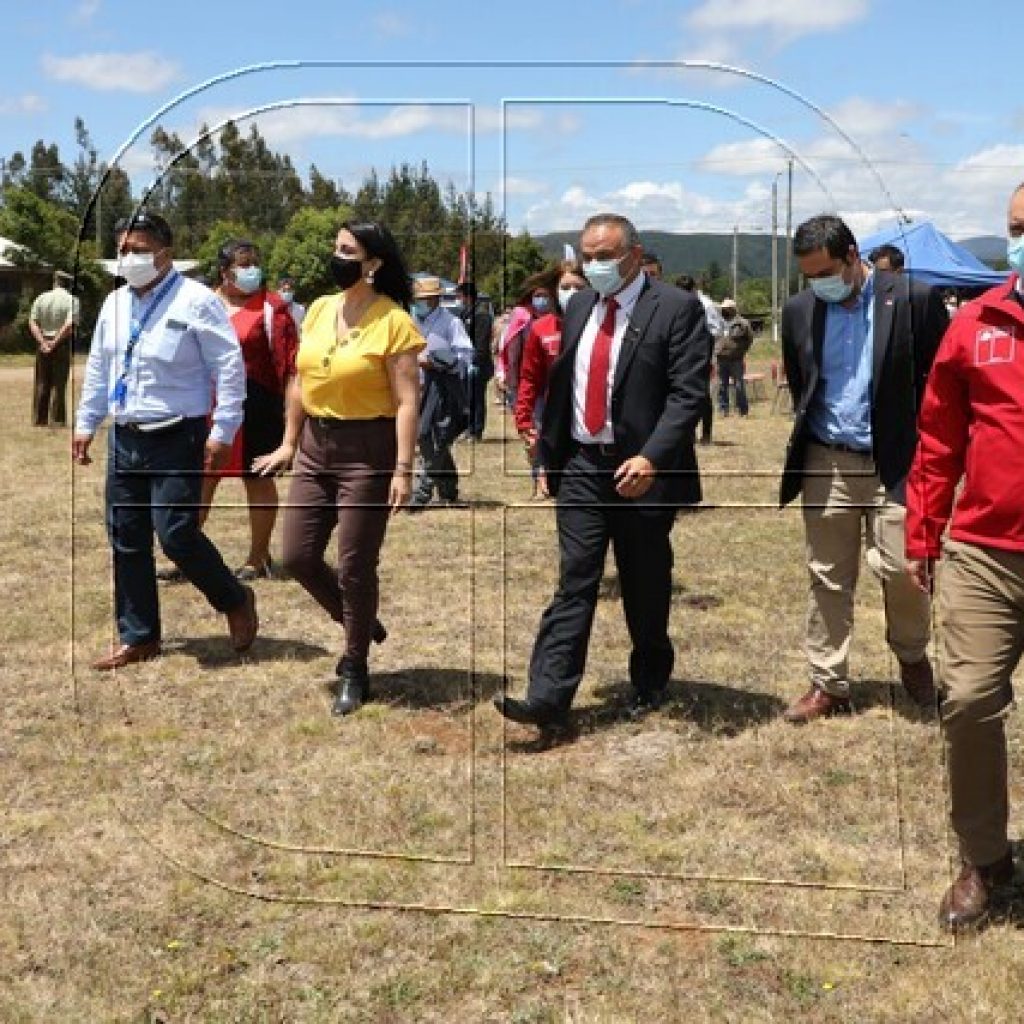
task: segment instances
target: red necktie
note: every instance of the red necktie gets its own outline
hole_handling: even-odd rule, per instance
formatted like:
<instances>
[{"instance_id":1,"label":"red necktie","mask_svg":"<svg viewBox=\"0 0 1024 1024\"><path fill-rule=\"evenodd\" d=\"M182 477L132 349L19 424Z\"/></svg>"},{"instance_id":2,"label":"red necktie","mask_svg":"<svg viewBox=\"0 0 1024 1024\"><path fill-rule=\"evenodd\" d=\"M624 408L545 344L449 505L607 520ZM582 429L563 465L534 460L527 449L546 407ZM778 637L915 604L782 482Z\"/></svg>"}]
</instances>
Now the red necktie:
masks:
<instances>
[{"instance_id":1,"label":"red necktie","mask_svg":"<svg viewBox=\"0 0 1024 1024\"><path fill-rule=\"evenodd\" d=\"M589 434L596 435L604 429L607 409L607 386L611 349L615 327L615 319L618 303L614 298L609 298L605 300L606 311L594 341L589 367L585 398L584 417L584 425Z\"/></svg>"}]
</instances>

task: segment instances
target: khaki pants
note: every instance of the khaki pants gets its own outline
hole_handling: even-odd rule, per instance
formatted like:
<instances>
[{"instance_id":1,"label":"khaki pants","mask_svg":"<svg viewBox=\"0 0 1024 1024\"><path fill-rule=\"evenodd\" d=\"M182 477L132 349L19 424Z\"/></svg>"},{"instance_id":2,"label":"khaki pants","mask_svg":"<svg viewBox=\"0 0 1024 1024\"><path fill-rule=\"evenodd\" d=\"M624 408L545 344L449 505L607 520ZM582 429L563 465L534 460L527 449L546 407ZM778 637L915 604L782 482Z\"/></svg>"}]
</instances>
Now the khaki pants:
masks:
<instances>
[{"instance_id":1,"label":"khaki pants","mask_svg":"<svg viewBox=\"0 0 1024 1024\"><path fill-rule=\"evenodd\" d=\"M1024 554L947 540L940 568L937 604L940 635L940 679L944 697L941 707L942 726L946 742L951 794L951 821L964 860L982 867L998 861L1008 850L1007 750L1003 723L1013 699L1011 677L1024 649Z\"/></svg>"},{"instance_id":2,"label":"khaki pants","mask_svg":"<svg viewBox=\"0 0 1024 1024\"><path fill-rule=\"evenodd\" d=\"M930 634L930 602L914 585L905 571L904 546L905 508L891 498L879 481L870 455L835 451L813 443L808 445L802 493L807 557L810 583L806 630L806 647L812 684L837 697L849 696L848 657L853 622L854 594L859 572L863 536L866 549L866 561L882 585L889 647L901 662L915 663L925 656Z\"/></svg>"}]
</instances>

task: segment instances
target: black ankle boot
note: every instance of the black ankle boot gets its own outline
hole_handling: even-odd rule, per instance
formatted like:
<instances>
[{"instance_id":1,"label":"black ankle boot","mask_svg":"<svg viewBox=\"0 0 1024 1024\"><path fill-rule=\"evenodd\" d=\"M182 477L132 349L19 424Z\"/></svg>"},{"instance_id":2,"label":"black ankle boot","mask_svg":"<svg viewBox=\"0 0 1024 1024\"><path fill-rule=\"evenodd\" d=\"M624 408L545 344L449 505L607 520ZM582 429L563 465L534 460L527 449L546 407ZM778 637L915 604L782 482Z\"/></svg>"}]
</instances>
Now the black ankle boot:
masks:
<instances>
[{"instance_id":1,"label":"black ankle boot","mask_svg":"<svg viewBox=\"0 0 1024 1024\"><path fill-rule=\"evenodd\" d=\"M369 678L366 662L344 655L337 665L337 674L339 678L339 690L332 707L332 714L339 716L347 715L357 710L369 697Z\"/></svg>"}]
</instances>

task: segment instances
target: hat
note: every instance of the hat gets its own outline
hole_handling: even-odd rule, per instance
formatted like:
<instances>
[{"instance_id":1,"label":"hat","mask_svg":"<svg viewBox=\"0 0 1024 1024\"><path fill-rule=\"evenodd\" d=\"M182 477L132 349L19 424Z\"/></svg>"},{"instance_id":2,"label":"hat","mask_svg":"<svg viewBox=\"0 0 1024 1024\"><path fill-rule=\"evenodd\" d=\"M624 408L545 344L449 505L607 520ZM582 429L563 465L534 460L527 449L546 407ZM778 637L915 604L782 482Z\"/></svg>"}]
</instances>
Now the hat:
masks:
<instances>
[{"instance_id":1,"label":"hat","mask_svg":"<svg viewBox=\"0 0 1024 1024\"><path fill-rule=\"evenodd\" d=\"M424 276L413 281L413 291L414 297L418 299L425 298L440 297L444 291L440 278L435 276Z\"/></svg>"},{"instance_id":2,"label":"hat","mask_svg":"<svg viewBox=\"0 0 1024 1024\"><path fill-rule=\"evenodd\" d=\"M731 298L724 298L721 304L721 309L724 310L729 309L736 310L737 306L736 302Z\"/></svg>"}]
</instances>

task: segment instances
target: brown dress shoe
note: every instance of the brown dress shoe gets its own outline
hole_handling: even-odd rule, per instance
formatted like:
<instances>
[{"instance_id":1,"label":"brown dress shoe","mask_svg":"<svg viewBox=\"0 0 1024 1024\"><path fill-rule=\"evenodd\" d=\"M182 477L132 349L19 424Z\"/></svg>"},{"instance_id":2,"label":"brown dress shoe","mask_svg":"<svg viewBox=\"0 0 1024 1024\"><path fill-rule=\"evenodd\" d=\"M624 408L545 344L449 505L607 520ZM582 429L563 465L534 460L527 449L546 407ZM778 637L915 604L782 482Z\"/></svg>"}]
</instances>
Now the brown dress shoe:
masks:
<instances>
[{"instance_id":1,"label":"brown dress shoe","mask_svg":"<svg viewBox=\"0 0 1024 1024\"><path fill-rule=\"evenodd\" d=\"M982 926L988 919L993 892L998 888L1007 886L1012 880L1014 872L1012 852L1008 851L1000 860L991 865L980 867L965 862L959 875L944 895L939 910L939 923L947 931L955 933Z\"/></svg>"},{"instance_id":2,"label":"brown dress shoe","mask_svg":"<svg viewBox=\"0 0 1024 1024\"><path fill-rule=\"evenodd\" d=\"M812 686L804 695L784 712L784 720L792 724L806 724L818 718L840 713L850 713L851 707L849 699L834 696L816 686Z\"/></svg>"},{"instance_id":3,"label":"brown dress shoe","mask_svg":"<svg viewBox=\"0 0 1024 1024\"><path fill-rule=\"evenodd\" d=\"M256 637L258 625L255 594L252 587L244 585L245 598L241 605L226 613L232 646L236 652L243 653L251 647Z\"/></svg>"},{"instance_id":4,"label":"brown dress shoe","mask_svg":"<svg viewBox=\"0 0 1024 1024\"><path fill-rule=\"evenodd\" d=\"M131 664L150 660L160 655L162 649L158 640L139 644L122 644L115 648L107 655L93 662L92 669L100 671L109 671L127 666Z\"/></svg>"},{"instance_id":5,"label":"brown dress shoe","mask_svg":"<svg viewBox=\"0 0 1024 1024\"><path fill-rule=\"evenodd\" d=\"M901 681L907 693L918 706L925 709L936 708L936 692L932 667L927 655L915 663L907 663L900 661L900 675Z\"/></svg>"}]
</instances>

